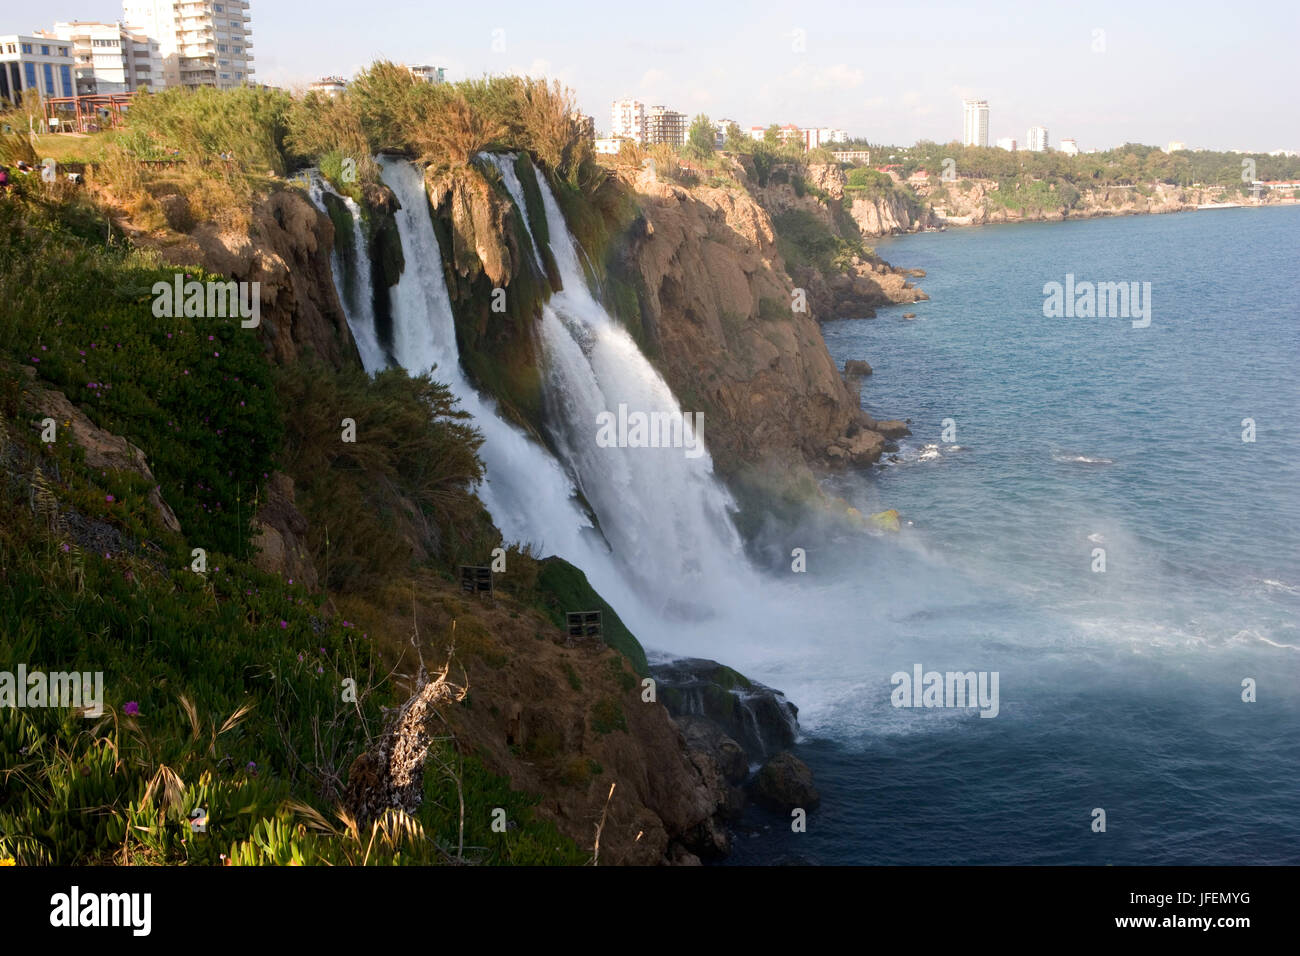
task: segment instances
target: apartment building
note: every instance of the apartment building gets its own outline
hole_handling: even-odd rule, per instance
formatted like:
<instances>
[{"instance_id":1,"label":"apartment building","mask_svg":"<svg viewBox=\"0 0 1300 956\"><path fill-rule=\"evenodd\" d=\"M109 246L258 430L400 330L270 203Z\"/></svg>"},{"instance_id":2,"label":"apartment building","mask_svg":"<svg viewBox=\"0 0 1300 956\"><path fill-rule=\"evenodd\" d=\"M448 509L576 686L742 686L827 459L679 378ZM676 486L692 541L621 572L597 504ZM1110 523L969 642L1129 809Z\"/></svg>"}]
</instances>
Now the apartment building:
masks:
<instances>
[{"instance_id":1,"label":"apartment building","mask_svg":"<svg viewBox=\"0 0 1300 956\"><path fill-rule=\"evenodd\" d=\"M71 45L75 63L74 70L77 95L87 95L132 92L145 87L156 90L164 86L159 42L141 32L118 23L72 21L55 23L52 33L45 33Z\"/></svg>"},{"instance_id":2,"label":"apartment building","mask_svg":"<svg viewBox=\"0 0 1300 956\"><path fill-rule=\"evenodd\" d=\"M610 139L630 139L639 144L646 143L646 112L644 104L634 99L626 99L613 102L611 109L611 118Z\"/></svg>"},{"instance_id":3,"label":"apartment building","mask_svg":"<svg viewBox=\"0 0 1300 956\"><path fill-rule=\"evenodd\" d=\"M309 85L309 92L315 92L331 98L338 97L346 91L346 79L336 76L322 78Z\"/></svg>"},{"instance_id":4,"label":"apartment building","mask_svg":"<svg viewBox=\"0 0 1300 956\"><path fill-rule=\"evenodd\" d=\"M19 102L25 89L36 90L43 98L73 96L77 93L73 70L74 60L70 43L46 35L0 35L0 97L14 104Z\"/></svg>"},{"instance_id":5,"label":"apartment building","mask_svg":"<svg viewBox=\"0 0 1300 956\"><path fill-rule=\"evenodd\" d=\"M686 115L661 105L649 107L645 115L645 142L649 144L664 144L679 148L685 144L688 126L688 121Z\"/></svg>"},{"instance_id":6,"label":"apartment building","mask_svg":"<svg viewBox=\"0 0 1300 956\"><path fill-rule=\"evenodd\" d=\"M137 31L157 41L165 86L179 85L188 87L213 86L224 89L254 83L254 64L248 0L123 0L125 21Z\"/></svg>"},{"instance_id":7,"label":"apartment building","mask_svg":"<svg viewBox=\"0 0 1300 956\"><path fill-rule=\"evenodd\" d=\"M962 145L967 146L988 147L989 108L987 100L965 99L963 103L963 132Z\"/></svg>"},{"instance_id":8,"label":"apartment building","mask_svg":"<svg viewBox=\"0 0 1300 956\"><path fill-rule=\"evenodd\" d=\"M720 149L724 148L730 128L734 125L739 129L739 125L735 120L724 118L714 122L715 148Z\"/></svg>"},{"instance_id":9,"label":"apartment building","mask_svg":"<svg viewBox=\"0 0 1300 956\"><path fill-rule=\"evenodd\" d=\"M428 65L415 65L406 67L415 79L431 84L439 84L445 81L445 68Z\"/></svg>"},{"instance_id":10,"label":"apartment building","mask_svg":"<svg viewBox=\"0 0 1300 956\"><path fill-rule=\"evenodd\" d=\"M847 131L841 129L823 128L801 128L799 131L802 137L805 150L809 150L847 142L848 138Z\"/></svg>"},{"instance_id":11,"label":"apartment building","mask_svg":"<svg viewBox=\"0 0 1300 956\"><path fill-rule=\"evenodd\" d=\"M1072 138L1062 138L1059 143L1059 149L1064 155L1076 156L1080 153L1076 140Z\"/></svg>"},{"instance_id":12,"label":"apartment building","mask_svg":"<svg viewBox=\"0 0 1300 956\"><path fill-rule=\"evenodd\" d=\"M801 146L805 151L848 141L848 134L846 130L827 128L802 128L789 123L779 127L777 135L779 143L783 145L795 144ZM750 137L755 140L764 140L768 127L752 126L748 129Z\"/></svg>"},{"instance_id":13,"label":"apartment building","mask_svg":"<svg viewBox=\"0 0 1300 956\"><path fill-rule=\"evenodd\" d=\"M1048 150L1049 146L1048 128L1041 126L1035 126L1028 129L1026 137L1026 149L1030 151L1042 152Z\"/></svg>"},{"instance_id":14,"label":"apartment building","mask_svg":"<svg viewBox=\"0 0 1300 956\"><path fill-rule=\"evenodd\" d=\"M842 163L870 165L870 152L866 150L836 150L831 152L836 161Z\"/></svg>"},{"instance_id":15,"label":"apartment building","mask_svg":"<svg viewBox=\"0 0 1300 956\"><path fill-rule=\"evenodd\" d=\"M1016 139L1009 137L1003 137L996 140L996 147L1008 151L1017 151L1018 146Z\"/></svg>"}]
</instances>

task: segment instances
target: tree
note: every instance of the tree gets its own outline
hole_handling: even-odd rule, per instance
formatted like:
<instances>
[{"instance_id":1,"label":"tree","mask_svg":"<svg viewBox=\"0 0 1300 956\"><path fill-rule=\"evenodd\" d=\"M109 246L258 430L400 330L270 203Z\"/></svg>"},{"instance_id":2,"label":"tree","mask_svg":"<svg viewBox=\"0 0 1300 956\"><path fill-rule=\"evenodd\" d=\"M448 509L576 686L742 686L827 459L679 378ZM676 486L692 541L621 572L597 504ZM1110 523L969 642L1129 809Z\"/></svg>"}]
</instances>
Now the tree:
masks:
<instances>
[{"instance_id":1,"label":"tree","mask_svg":"<svg viewBox=\"0 0 1300 956\"><path fill-rule=\"evenodd\" d=\"M768 146L777 147L781 144L780 133L780 125L773 123L764 132L763 140Z\"/></svg>"},{"instance_id":2,"label":"tree","mask_svg":"<svg viewBox=\"0 0 1300 956\"><path fill-rule=\"evenodd\" d=\"M715 131L713 123L707 115L700 113L695 117L689 129L687 145L689 149L697 158L704 159L713 153L715 146Z\"/></svg>"},{"instance_id":3,"label":"tree","mask_svg":"<svg viewBox=\"0 0 1300 956\"><path fill-rule=\"evenodd\" d=\"M734 152L747 152L752 150L755 141L747 134L743 132L740 126L734 122L729 124L727 129L726 148Z\"/></svg>"}]
</instances>

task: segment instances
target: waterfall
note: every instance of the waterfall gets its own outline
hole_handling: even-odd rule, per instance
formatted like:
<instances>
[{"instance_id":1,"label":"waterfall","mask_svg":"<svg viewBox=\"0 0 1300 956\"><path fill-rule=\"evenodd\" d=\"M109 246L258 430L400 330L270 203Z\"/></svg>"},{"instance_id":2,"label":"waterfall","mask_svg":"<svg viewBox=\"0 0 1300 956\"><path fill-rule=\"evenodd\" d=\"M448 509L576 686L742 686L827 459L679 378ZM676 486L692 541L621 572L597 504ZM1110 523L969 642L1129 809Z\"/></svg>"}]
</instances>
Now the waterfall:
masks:
<instances>
[{"instance_id":1,"label":"waterfall","mask_svg":"<svg viewBox=\"0 0 1300 956\"><path fill-rule=\"evenodd\" d=\"M625 572L633 577L648 603L662 614L702 616L715 604L718 589L750 573L740 539L731 520L734 502L713 475L712 459L704 449L696 458L675 447L601 447L596 440L598 415L620 410L672 418L684 413L667 384L642 353L630 334L591 296L579 258L581 252L543 175L536 173L547 219L549 244L564 287L544 306L541 331L546 363L546 398L555 438Z\"/></svg>"},{"instance_id":2,"label":"waterfall","mask_svg":"<svg viewBox=\"0 0 1300 956\"><path fill-rule=\"evenodd\" d=\"M453 313L445 281L442 258L420 168L404 160L380 159L382 181L392 189L402 207L395 214L406 263L401 279L391 291L394 334L394 356L401 367L413 374L432 371L434 378L448 384L485 439L480 451L487 475L478 493L507 541L531 543L544 553L557 554L587 570L608 563L608 550L574 496L574 484L550 454L518 428L501 417L494 402L480 395L467 381L460 366Z\"/></svg>"},{"instance_id":3,"label":"waterfall","mask_svg":"<svg viewBox=\"0 0 1300 956\"><path fill-rule=\"evenodd\" d=\"M585 254L573 238L547 181L537 174L552 251L563 285L543 308L539 328L547 427L556 455L500 415L495 403L472 387L460 365L453 314L421 168L407 161L380 157L381 176L401 204L395 216L406 265L398 284L389 290L393 323L392 360L412 374L428 372L449 386L485 438L480 453L487 477L477 491L507 541L533 544L540 554L556 554L583 570L594 587L647 646L676 651L716 652L751 646L762 630L769 649L792 631L775 603L756 599L774 589L749 566L730 516L734 502L713 475L712 460L701 445L691 456L681 447L601 447L596 416L625 407L629 413L683 414L672 392L626 331L591 295L580 260ZM522 190L510 156L487 158L499 171L539 258ZM353 334L365 334L365 313L348 308Z\"/></svg>"},{"instance_id":4,"label":"waterfall","mask_svg":"<svg viewBox=\"0 0 1300 956\"><path fill-rule=\"evenodd\" d=\"M352 219L352 242L354 269L350 277L338 242L331 254L331 263L336 290L343 306L364 367L368 373L373 374L389 366L390 362L379 341L376 328L372 294L373 289L371 262L366 238L367 232L360 208L354 200L340 194L315 170L311 170L309 194L316 206L328 214L328 209L323 197L327 193L340 201L347 209Z\"/></svg>"}]
</instances>

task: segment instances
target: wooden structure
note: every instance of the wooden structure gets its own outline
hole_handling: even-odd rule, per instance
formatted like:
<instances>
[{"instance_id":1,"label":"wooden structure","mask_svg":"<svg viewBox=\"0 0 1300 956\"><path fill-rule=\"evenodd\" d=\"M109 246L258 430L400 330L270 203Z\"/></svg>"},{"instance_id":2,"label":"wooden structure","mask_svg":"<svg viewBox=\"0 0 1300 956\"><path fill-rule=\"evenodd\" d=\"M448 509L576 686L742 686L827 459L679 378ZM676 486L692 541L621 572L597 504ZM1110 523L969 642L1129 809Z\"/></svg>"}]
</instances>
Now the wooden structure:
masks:
<instances>
[{"instance_id":1,"label":"wooden structure","mask_svg":"<svg viewBox=\"0 0 1300 956\"><path fill-rule=\"evenodd\" d=\"M568 642L572 643L576 639L594 639L599 641L603 639L602 622L602 611L590 611L586 612L566 612Z\"/></svg>"},{"instance_id":2,"label":"wooden structure","mask_svg":"<svg viewBox=\"0 0 1300 956\"><path fill-rule=\"evenodd\" d=\"M70 132L89 133L108 128L118 128L124 124L126 113L135 95L134 91L108 94L91 94L66 97L47 97L44 101L46 128L52 132Z\"/></svg>"},{"instance_id":3,"label":"wooden structure","mask_svg":"<svg viewBox=\"0 0 1300 956\"><path fill-rule=\"evenodd\" d=\"M482 593L493 594L494 588L492 572L490 566L460 566L460 578L462 591L469 593Z\"/></svg>"}]
</instances>

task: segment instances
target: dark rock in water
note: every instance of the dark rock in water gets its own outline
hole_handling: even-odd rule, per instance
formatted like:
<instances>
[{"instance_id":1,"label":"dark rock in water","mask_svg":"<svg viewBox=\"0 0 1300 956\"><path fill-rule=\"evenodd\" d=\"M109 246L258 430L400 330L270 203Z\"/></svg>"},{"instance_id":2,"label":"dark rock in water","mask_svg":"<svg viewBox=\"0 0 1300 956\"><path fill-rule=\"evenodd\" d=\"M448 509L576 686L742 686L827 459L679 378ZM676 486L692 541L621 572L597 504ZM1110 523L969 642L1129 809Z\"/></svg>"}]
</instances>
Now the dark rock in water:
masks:
<instances>
[{"instance_id":1,"label":"dark rock in water","mask_svg":"<svg viewBox=\"0 0 1300 956\"><path fill-rule=\"evenodd\" d=\"M712 756L726 781L731 784L741 784L748 775L749 759L743 748L723 731L720 725L706 717L690 715L675 716L675 722L683 733L688 749L702 751Z\"/></svg>"},{"instance_id":2,"label":"dark rock in water","mask_svg":"<svg viewBox=\"0 0 1300 956\"><path fill-rule=\"evenodd\" d=\"M772 810L787 813L796 808L807 810L815 809L820 804L820 796L814 785L810 768L791 753L785 751L774 756L761 769L753 782L753 794L756 801Z\"/></svg>"},{"instance_id":3,"label":"dark rock in water","mask_svg":"<svg viewBox=\"0 0 1300 956\"><path fill-rule=\"evenodd\" d=\"M679 843L673 843L669 850L668 855L669 864L675 866L701 866L702 862L699 857L689 851Z\"/></svg>"},{"instance_id":4,"label":"dark rock in water","mask_svg":"<svg viewBox=\"0 0 1300 956\"><path fill-rule=\"evenodd\" d=\"M873 370L869 363L863 360L854 360L850 359L845 362L844 375L847 377L861 377L873 375Z\"/></svg>"},{"instance_id":5,"label":"dark rock in water","mask_svg":"<svg viewBox=\"0 0 1300 956\"><path fill-rule=\"evenodd\" d=\"M740 745L749 759L758 759L792 746L798 733L797 710L780 692L764 686L715 661L703 659L679 659L651 666L651 673L658 686L658 698L674 717L693 716L706 718L719 726L724 734Z\"/></svg>"},{"instance_id":6,"label":"dark rock in water","mask_svg":"<svg viewBox=\"0 0 1300 956\"><path fill-rule=\"evenodd\" d=\"M912 433L905 422L897 420L889 420L875 422L875 430L889 439L895 439L907 436Z\"/></svg>"},{"instance_id":7,"label":"dark rock in water","mask_svg":"<svg viewBox=\"0 0 1300 956\"><path fill-rule=\"evenodd\" d=\"M748 802L746 792L742 788L734 786L727 786L724 793L725 800L719 807L717 812L725 820L733 823L738 821L742 818Z\"/></svg>"}]
</instances>

